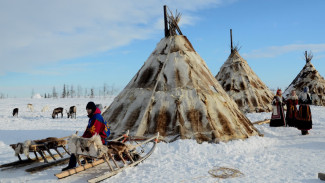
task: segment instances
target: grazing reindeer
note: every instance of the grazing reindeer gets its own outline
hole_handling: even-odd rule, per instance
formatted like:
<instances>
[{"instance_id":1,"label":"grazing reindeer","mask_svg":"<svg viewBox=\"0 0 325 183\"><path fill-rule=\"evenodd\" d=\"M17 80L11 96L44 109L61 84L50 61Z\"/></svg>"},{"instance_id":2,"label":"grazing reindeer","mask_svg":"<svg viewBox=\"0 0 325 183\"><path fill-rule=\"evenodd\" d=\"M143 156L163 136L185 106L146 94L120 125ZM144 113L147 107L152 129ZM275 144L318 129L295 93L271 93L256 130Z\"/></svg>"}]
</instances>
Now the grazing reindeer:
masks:
<instances>
[{"instance_id":1,"label":"grazing reindeer","mask_svg":"<svg viewBox=\"0 0 325 183\"><path fill-rule=\"evenodd\" d=\"M56 107L53 111L52 116L53 119L55 119L55 115L58 119L58 114L61 113L61 119L63 116L63 108L61 107L57 108Z\"/></svg>"},{"instance_id":2,"label":"grazing reindeer","mask_svg":"<svg viewBox=\"0 0 325 183\"><path fill-rule=\"evenodd\" d=\"M34 111L34 108L32 104L27 104L27 108L32 112Z\"/></svg>"},{"instance_id":3,"label":"grazing reindeer","mask_svg":"<svg viewBox=\"0 0 325 183\"><path fill-rule=\"evenodd\" d=\"M13 116L16 116L16 114L18 118L18 111L19 109L18 108L14 108L13 111Z\"/></svg>"},{"instance_id":4,"label":"grazing reindeer","mask_svg":"<svg viewBox=\"0 0 325 183\"><path fill-rule=\"evenodd\" d=\"M46 112L50 109L49 108L47 105L43 107L41 111L42 112Z\"/></svg>"},{"instance_id":5,"label":"grazing reindeer","mask_svg":"<svg viewBox=\"0 0 325 183\"><path fill-rule=\"evenodd\" d=\"M76 106L71 106L69 109L69 111L66 110L67 114L68 119L69 117L73 118L73 116L76 120Z\"/></svg>"}]
</instances>

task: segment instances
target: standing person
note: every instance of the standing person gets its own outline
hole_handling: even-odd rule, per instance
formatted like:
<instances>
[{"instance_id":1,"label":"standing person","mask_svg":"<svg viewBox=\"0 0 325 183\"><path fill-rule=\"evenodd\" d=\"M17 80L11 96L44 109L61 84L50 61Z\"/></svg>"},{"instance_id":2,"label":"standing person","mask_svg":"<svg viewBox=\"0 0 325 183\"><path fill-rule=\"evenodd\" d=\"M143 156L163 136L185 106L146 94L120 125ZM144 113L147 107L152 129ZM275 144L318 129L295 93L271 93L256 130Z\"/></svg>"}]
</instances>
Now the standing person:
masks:
<instances>
[{"instance_id":1,"label":"standing person","mask_svg":"<svg viewBox=\"0 0 325 183\"><path fill-rule=\"evenodd\" d=\"M296 91L294 90L292 90L289 97L286 100L287 111L286 114L286 122L287 126L294 127L298 124L295 124L298 122L296 120L297 114L298 96L296 95Z\"/></svg>"},{"instance_id":2,"label":"standing person","mask_svg":"<svg viewBox=\"0 0 325 183\"><path fill-rule=\"evenodd\" d=\"M285 105L285 101L283 97L282 96L282 91L281 89L277 89L276 96L275 95L272 101L272 107L273 107L271 119L270 124L271 127L274 127L285 126L285 120L283 106Z\"/></svg>"},{"instance_id":3,"label":"standing person","mask_svg":"<svg viewBox=\"0 0 325 183\"><path fill-rule=\"evenodd\" d=\"M311 96L309 92L309 88L308 87L304 87L303 91L299 96L299 110L297 118L298 120L297 127L300 131L301 130L302 135L306 135L309 134L308 130L312 129L312 117L310 107L309 105L312 104L312 100Z\"/></svg>"},{"instance_id":4,"label":"standing person","mask_svg":"<svg viewBox=\"0 0 325 183\"><path fill-rule=\"evenodd\" d=\"M86 129L82 137L86 138L90 138L94 135L98 133L101 138L103 144L107 144L107 138L110 134L110 129L107 123L103 118L101 114L101 112L99 108L97 108L94 102L89 102L86 107L87 113L88 113L89 121ZM75 168L77 162L75 154L71 154L70 159L68 166L62 169L62 171L69 170L67 169ZM91 159L87 159L88 162Z\"/></svg>"}]
</instances>

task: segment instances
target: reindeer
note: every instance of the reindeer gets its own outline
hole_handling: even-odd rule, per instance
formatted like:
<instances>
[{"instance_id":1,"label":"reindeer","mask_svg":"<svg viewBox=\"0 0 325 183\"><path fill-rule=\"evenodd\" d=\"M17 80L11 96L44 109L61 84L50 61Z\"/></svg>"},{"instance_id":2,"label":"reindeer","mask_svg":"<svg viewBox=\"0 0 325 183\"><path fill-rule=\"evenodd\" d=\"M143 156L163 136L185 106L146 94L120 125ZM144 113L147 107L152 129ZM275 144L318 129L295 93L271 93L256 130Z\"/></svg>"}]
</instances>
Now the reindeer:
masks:
<instances>
[{"instance_id":1,"label":"reindeer","mask_svg":"<svg viewBox=\"0 0 325 183\"><path fill-rule=\"evenodd\" d=\"M47 105L43 107L41 111L42 112L46 112L50 109L49 108Z\"/></svg>"},{"instance_id":2,"label":"reindeer","mask_svg":"<svg viewBox=\"0 0 325 183\"><path fill-rule=\"evenodd\" d=\"M18 118L18 111L19 109L18 108L14 108L13 111L13 116L16 116L16 114Z\"/></svg>"},{"instance_id":3,"label":"reindeer","mask_svg":"<svg viewBox=\"0 0 325 183\"><path fill-rule=\"evenodd\" d=\"M56 107L53 111L52 116L53 119L55 119L55 115L58 119L58 114L61 113L61 119L63 116L63 108L61 107L57 108Z\"/></svg>"},{"instance_id":4,"label":"reindeer","mask_svg":"<svg viewBox=\"0 0 325 183\"><path fill-rule=\"evenodd\" d=\"M66 110L67 114L68 119L69 117L73 118L73 116L76 120L76 106L71 106L69 109L69 111Z\"/></svg>"},{"instance_id":5,"label":"reindeer","mask_svg":"<svg viewBox=\"0 0 325 183\"><path fill-rule=\"evenodd\" d=\"M27 104L27 108L31 111L29 112L33 112L34 110L34 108L32 104Z\"/></svg>"}]
</instances>

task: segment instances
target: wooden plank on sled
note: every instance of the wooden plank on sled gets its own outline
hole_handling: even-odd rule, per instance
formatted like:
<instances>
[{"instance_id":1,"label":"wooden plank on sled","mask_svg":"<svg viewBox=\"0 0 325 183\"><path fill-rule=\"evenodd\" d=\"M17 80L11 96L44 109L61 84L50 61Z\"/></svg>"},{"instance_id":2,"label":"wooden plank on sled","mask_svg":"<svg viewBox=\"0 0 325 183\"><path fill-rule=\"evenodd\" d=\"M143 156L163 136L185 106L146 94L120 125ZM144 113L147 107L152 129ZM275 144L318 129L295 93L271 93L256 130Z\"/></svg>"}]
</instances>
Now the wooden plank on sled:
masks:
<instances>
[{"instance_id":1,"label":"wooden plank on sled","mask_svg":"<svg viewBox=\"0 0 325 183\"><path fill-rule=\"evenodd\" d=\"M318 178L321 180L325 181L325 173L318 173Z\"/></svg>"},{"instance_id":2,"label":"wooden plank on sled","mask_svg":"<svg viewBox=\"0 0 325 183\"><path fill-rule=\"evenodd\" d=\"M106 162L102 159L98 159L100 160L97 160L91 163L86 164L82 166L79 166L75 168L67 170L57 174L55 174L56 177L60 179L77 173L93 167L103 163Z\"/></svg>"},{"instance_id":3,"label":"wooden plank on sled","mask_svg":"<svg viewBox=\"0 0 325 183\"><path fill-rule=\"evenodd\" d=\"M254 122L251 124L255 124L259 125L263 124L270 123L270 119L265 119L265 120Z\"/></svg>"}]
</instances>

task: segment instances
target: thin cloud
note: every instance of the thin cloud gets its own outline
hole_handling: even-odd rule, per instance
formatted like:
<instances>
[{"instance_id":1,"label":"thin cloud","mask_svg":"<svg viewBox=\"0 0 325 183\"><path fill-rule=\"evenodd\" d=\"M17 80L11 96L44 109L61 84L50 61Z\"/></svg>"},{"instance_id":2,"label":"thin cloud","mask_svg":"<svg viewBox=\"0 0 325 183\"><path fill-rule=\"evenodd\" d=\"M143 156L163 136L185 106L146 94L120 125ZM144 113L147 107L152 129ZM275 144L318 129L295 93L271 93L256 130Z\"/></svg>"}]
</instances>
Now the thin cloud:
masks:
<instances>
[{"instance_id":1,"label":"thin cloud","mask_svg":"<svg viewBox=\"0 0 325 183\"><path fill-rule=\"evenodd\" d=\"M200 1L192 0L175 0L159 1L143 0L139 1L129 0L120 1L106 0L96 1L76 0L66 1L62 0L54 1L32 0L34 1L0 1L0 23L2 26L0 30L0 63L1 61L0 75L10 72L25 72L41 65L55 63L64 60L81 57L106 51L115 48L126 45L135 40L149 39L156 35L162 24L162 4L168 4L173 12L175 7L184 14L184 20L180 23L183 25L191 25L199 19L194 12L204 9L217 7L226 4L233 3L235 0L204 0ZM56 74L54 70L52 74Z\"/></svg>"},{"instance_id":2,"label":"thin cloud","mask_svg":"<svg viewBox=\"0 0 325 183\"><path fill-rule=\"evenodd\" d=\"M277 46L273 46L261 49L250 51L252 52L243 54L244 57L247 58L272 58L291 52L300 51L302 52L306 50L315 53L325 52L325 44L289 44L291 45Z\"/></svg>"}]
</instances>

